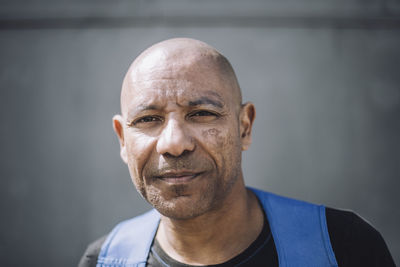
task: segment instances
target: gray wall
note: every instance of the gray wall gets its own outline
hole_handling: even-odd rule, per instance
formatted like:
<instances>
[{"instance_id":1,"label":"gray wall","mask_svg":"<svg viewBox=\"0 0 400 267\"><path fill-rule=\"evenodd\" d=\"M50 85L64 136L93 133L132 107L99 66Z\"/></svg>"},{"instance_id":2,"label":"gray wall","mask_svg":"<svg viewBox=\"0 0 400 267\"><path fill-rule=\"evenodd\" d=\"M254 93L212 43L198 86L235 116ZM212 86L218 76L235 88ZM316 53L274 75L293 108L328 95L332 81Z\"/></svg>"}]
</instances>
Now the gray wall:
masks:
<instances>
[{"instance_id":1,"label":"gray wall","mask_svg":"<svg viewBox=\"0 0 400 267\"><path fill-rule=\"evenodd\" d=\"M187 36L208 42L228 57L236 70L245 100L254 102L257 109L253 145L243 156L246 184L285 195L340 208L352 209L371 222L383 235L396 261L400 265L400 212L399 205L400 151L400 5L398 1L334 1L290 0L250 1L156 1L4 1L0 1L0 116L1 122L0 137L0 266L74 266L89 242L106 233L120 220L139 214L149 208L131 184L127 169L119 158L119 147L111 126L111 117L119 111L119 91L122 78L131 61L144 49L155 42L172 37Z\"/></svg>"}]
</instances>

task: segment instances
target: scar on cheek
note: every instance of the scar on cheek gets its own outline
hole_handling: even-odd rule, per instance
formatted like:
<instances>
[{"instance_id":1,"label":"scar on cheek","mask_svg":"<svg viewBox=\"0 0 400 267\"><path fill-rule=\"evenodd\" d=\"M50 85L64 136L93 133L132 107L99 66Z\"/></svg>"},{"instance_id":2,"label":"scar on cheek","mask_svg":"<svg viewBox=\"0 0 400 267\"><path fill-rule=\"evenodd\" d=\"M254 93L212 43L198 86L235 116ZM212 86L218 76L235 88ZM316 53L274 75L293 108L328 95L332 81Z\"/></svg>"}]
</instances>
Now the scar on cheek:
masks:
<instances>
[{"instance_id":1,"label":"scar on cheek","mask_svg":"<svg viewBox=\"0 0 400 267\"><path fill-rule=\"evenodd\" d=\"M207 130L203 130L202 135L204 137L212 136L217 137L218 137L221 131L217 129L213 128Z\"/></svg>"},{"instance_id":2,"label":"scar on cheek","mask_svg":"<svg viewBox=\"0 0 400 267\"><path fill-rule=\"evenodd\" d=\"M210 128L212 129L204 130L202 133L203 137L206 138L212 138L208 141L216 145L217 147L222 148L226 145L231 143L231 136L229 133L228 136L222 135L220 130L214 128Z\"/></svg>"}]
</instances>

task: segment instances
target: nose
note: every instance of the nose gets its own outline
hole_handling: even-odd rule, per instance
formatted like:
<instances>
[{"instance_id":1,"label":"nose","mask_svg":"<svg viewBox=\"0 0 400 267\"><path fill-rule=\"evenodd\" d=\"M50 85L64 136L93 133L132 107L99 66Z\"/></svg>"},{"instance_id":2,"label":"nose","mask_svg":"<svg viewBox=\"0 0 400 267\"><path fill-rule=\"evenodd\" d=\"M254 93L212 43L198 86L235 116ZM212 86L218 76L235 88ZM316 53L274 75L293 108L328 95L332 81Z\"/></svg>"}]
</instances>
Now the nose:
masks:
<instances>
[{"instance_id":1,"label":"nose","mask_svg":"<svg viewBox=\"0 0 400 267\"><path fill-rule=\"evenodd\" d=\"M163 155L164 154L169 154L176 157L182 155L186 151L193 151L195 146L193 139L190 135L188 131L187 131L182 127L181 123L174 119L169 119L165 127L162 131L159 137L156 148L158 153Z\"/></svg>"}]
</instances>

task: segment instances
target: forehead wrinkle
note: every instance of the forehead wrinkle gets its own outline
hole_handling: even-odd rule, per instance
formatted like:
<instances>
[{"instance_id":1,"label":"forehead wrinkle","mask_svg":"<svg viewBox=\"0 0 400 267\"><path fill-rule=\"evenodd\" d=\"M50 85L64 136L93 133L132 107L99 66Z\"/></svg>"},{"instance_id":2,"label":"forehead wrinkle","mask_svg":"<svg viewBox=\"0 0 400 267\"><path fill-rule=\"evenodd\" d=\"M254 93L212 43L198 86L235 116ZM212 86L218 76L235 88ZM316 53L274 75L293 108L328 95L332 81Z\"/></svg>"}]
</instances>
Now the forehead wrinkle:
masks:
<instances>
[{"instance_id":1,"label":"forehead wrinkle","mask_svg":"<svg viewBox=\"0 0 400 267\"><path fill-rule=\"evenodd\" d=\"M138 113L150 110L162 110L165 105L165 104L162 98L167 99L168 97L163 90L158 90L157 89L158 93L154 93L153 94L151 90L147 91L148 94L144 93L139 93L137 97L131 102L126 106L127 110L128 116L132 116Z\"/></svg>"}]
</instances>

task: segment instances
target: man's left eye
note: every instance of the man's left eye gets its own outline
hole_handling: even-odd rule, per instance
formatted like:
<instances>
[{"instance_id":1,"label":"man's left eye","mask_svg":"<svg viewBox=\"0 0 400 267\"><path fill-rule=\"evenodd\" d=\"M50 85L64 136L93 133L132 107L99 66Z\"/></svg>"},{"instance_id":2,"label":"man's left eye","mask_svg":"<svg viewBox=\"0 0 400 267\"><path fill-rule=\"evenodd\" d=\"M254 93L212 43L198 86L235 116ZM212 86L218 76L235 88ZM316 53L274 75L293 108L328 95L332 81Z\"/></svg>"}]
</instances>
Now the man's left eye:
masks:
<instances>
[{"instance_id":1,"label":"man's left eye","mask_svg":"<svg viewBox=\"0 0 400 267\"><path fill-rule=\"evenodd\" d=\"M215 116L217 115L213 113L208 111L198 111L190 115L190 117L203 116Z\"/></svg>"},{"instance_id":2,"label":"man's left eye","mask_svg":"<svg viewBox=\"0 0 400 267\"><path fill-rule=\"evenodd\" d=\"M198 123L205 122L203 123L211 122L215 120L219 117L216 113L204 110L198 110L200 111L195 111L191 113L188 115L188 119L194 122L200 122Z\"/></svg>"}]
</instances>

